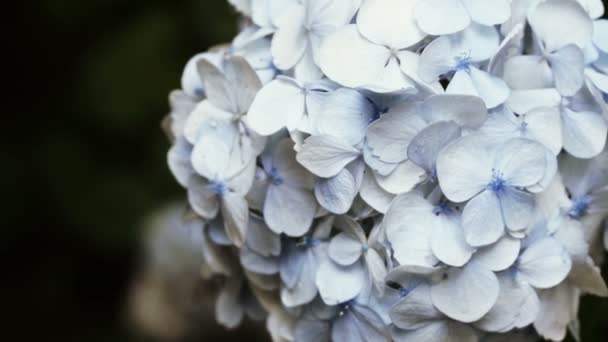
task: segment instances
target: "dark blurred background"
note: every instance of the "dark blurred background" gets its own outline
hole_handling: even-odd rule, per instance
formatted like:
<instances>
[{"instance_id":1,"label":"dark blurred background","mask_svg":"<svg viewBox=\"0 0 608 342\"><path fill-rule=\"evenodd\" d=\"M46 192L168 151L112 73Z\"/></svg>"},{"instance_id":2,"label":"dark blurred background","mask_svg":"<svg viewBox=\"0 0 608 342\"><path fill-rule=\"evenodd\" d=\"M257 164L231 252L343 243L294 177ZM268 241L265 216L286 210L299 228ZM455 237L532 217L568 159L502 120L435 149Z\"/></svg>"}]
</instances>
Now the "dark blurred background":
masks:
<instances>
[{"instance_id":1,"label":"dark blurred background","mask_svg":"<svg viewBox=\"0 0 608 342\"><path fill-rule=\"evenodd\" d=\"M0 298L2 327L0 335L4 341L54 340L69 341L142 341L150 339L130 327L126 306L130 285L140 265L142 223L147 215L184 196L183 192L170 175L165 162L168 143L160 129L160 121L168 110L167 93L178 87L182 69L189 57L216 44L229 41L236 34L237 16L225 0L45 0L16 2L17 11L5 10L4 16L15 16L19 23L4 30L3 66L8 77L4 114L6 118L2 136L1 188L6 195L3 206L3 235L0 241L0 256L3 263ZM606 299L584 298L581 316L584 341L608 341L608 303ZM249 341L264 335L252 335L249 329L227 334L210 319L201 323L201 340L237 339L244 334Z\"/></svg>"}]
</instances>

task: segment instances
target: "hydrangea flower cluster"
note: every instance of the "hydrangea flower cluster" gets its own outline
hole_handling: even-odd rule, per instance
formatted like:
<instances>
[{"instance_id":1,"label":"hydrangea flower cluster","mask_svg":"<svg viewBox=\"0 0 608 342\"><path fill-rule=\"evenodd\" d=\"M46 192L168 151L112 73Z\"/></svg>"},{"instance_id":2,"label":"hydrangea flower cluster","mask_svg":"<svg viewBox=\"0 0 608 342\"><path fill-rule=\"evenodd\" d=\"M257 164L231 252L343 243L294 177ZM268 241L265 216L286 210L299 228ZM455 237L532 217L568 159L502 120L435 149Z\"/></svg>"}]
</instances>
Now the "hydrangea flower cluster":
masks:
<instances>
[{"instance_id":1,"label":"hydrangea flower cluster","mask_svg":"<svg viewBox=\"0 0 608 342\"><path fill-rule=\"evenodd\" d=\"M600 19L604 11L601 0L230 0L244 16L242 30L232 43L195 56L185 67L181 89L171 93L170 133L174 143L168 155L169 168L186 191L202 251L206 276L220 279L225 284L216 304L217 321L232 329L256 308L264 307L267 327L274 341L437 341L448 342L534 340L539 336L556 341L578 334L577 311L581 294L608 295L608 289L591 254L608 239L603 222L608 213L608 20Z\"/></svg>"}]
</instances>

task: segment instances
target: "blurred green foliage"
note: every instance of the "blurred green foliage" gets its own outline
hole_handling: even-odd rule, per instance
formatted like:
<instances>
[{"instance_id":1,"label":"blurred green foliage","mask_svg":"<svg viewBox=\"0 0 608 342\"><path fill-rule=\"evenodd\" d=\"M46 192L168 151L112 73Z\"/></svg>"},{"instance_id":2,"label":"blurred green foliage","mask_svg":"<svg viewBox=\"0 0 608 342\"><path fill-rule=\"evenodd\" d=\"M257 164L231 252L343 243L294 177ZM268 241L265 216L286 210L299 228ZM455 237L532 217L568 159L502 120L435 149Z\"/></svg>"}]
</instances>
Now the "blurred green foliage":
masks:
<instances>
[{"instance_id":1,"label":"blurred green foliage","mask_svg":"<svg viewBox=\"0 0 608 342\"><path fill-rule=\"evenodd\" d=\"M237 15L224 0L42 0L16 3L24 17L12 30L20 30L18 35L9 34L10 60L5 66L17 76L11 83L5 113L12 121L5 128L0 185L9 195L4 205L5 233L0 243L1 256L8 261L1 300L12 309L4 309L1 317L7 322L14 322L5 333L13 340L37 340L55 335L65 341L118 341L141 340L129 332L124 322L124 306L128 285L138 264L140 224L147 214L185 195L169 174L165 161L168 144L160 129L160 121L168 110L167 93L178 86L183 66L191 56L216 44L230 41L236 33ZM608 300L589 297L584 299L581 314L584 341L606 341L608 337Z\"/></svg>"}]
</instances>

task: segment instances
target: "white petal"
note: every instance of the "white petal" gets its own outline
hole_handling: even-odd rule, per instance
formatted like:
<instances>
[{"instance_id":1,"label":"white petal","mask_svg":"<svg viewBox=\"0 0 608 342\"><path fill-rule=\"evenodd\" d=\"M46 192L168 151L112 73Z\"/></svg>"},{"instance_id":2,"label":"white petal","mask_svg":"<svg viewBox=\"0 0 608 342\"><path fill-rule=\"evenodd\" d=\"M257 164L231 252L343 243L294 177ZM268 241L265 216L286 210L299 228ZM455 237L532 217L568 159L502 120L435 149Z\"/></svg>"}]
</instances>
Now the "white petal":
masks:
<instances>
[{"instance_id":1,"label":"white petal","mask_svg":"<svg viewBox=\"0 0 608 342\"><path fill-rule=\"evenodd\" d=\"M384 115L369 126L367 136L367 143L372 149L374 155L380 157L381 160L388 163L399 163L407 160L407 148L412 139L426 126L426 122L417 115L407 114L396 112L391 112Z\"/></svg>"},{"instance_id":2,"label":"white petal","mask_svg":"<svg viewBox=\"0 0 608 342\"><path fill-rule=\"evenodd\" d=\"M356 297L362 290L366 281L366 275L363 267L361 263L356 263L348 267L344 267L336 264L329 259L325 259L320 265L316 275L316 284L322 299L328 305L337 305L348 301Z\"/></svg>"},{"instance_id":3,"label":"white petal","mask_svg":"<svg viewBox=\"0 0 608 342\"><path fill-rule=\"evenodd\" d=\"M299 121L304 114L305 108L305 96L303 90L294 83L282 78L278 78L266 85L259 91L249 110L247 117L247 121L250 127L258 133L264 135L270 135L275 133L290 123Z\"/></svg>"},{"instance_id":4,"label":"white petal","mask_svg":"<svg viewBox=\"0 0 608 342\"><path fill-rule=\"evenodd\" d=\"M597 296L608 297L608 288L602 277L601 269L595 265L593 260L587 256L583 261L579 261L573 264L573 268L568 277L569 281L574 285L578 287L585 292Z\"/></svg>"},{"instance_id":5,"label":"white petal","mask_svg":"<svg viewBox=\"0 0 608 342\"><path fill-rule=\"evenodd\" d=\"M341 140L328 135L320 135L318 136L312 136L305 140L303 145L297 155L297 161L310 171L319 177L328 178L336 175L348 164L357 158L360 154L359 150L346 144Z\"/></svg>"},{"instance_id":6,"label":"white petal","mask_svg":"<svg viewBox=\"0 0 608 342\"><path fill-rule=\"evenodd\" d=\"M389 193L396 194L407 192L413 189L414 187L422 182L426 173L425 170L408 160L398 165L396 169L391 174L387 176L376 174L376 180L381 187Z\"/></svg>"},{"instance_id":7,"label":"white petal","mask_svg":"<svg viewBox=\"0 0 608 342\"><path fill-rule=\"evenodd\" d=\"M536 89L549 88L553 86L553 78L552 71L549 65L542 56L530 55L518 55L508 59L505 63L503 75L504 75L504 79L508 86L515 90Z\"/></svg>"},{"instance_id":8,"label":"white petal","mask_svg":"<svg viewBox=\"0 0 608 342\"><path fill-rule=\"evenodd\" d=\"M219 204L217 194L211 191L208 187L208 183L204 181L201 177L193 177L189 179L187 188L188 190L188 201L193 210L202 217L208 219L212 219L216 217L219 211Z\"/></svg>"},{"instance_id":9,"label":"white petal","mask_svg":"<svg viewBox=\"0 0 608 342\"><path fill-rule=\"evenodd\" d=\"M317 130L319 134L332 135L343 139L350 144L354 146L360 143L365 136L366 130L375 112L372 104L367 98L355 90L345 88L341 88L332 93L323 104L322 114L316 122Z\"/></svg>"},{"instance_id":10,"label":"white petal","mask_svg":"<svg viewBox=\"0 0 608 342\"><path fill-rule=\"evenodd\" d=\"M192 146L182 138L178 138L169 151L167 157L167 162L172 173L180 185L186 188L188 181L195 173L190 161L190 157L192 152Z\"/></svg>"},{"instance_id":11,"label":"white petal","mask_svg":"<svg viewBox=\"0 0 608 342\"><path fill-rule=\"evenodd\" d=\"M498 279L500 284L500 291L497 302L488 313L480 320L474 323L475 327L490 332L504 332L513 329L518 320L521 308L529 296L535 296L534 290L531 290L530 286L522 282L517 281L510 273L506 272L498 275Z\"/></svg>"},{"instance_id":12,"label":"white petal","mask_svg":"<svg viewBox=\"0 0 608 342\"><path fill-rule=\"evenodd\" d=\"M210 59L214 59L214 53L202 53L196 55L189 60L186 65L183 72L181 80L181 89L187 94L192 97L199 97L204 95L204 90L202 78L197 67L198 60L207 58Z\"/></svg>"},{"instance_id":13,"label":"white petal","mask_svg":"<svg viewBox=\"0 0 608 342\"><path fill-rule=\"evenodd\" d=\"M270 185L264 205L264 218L269 227L277 234L284 233L289 236L296 237L302 236L310 229L317 207L315 199L311 191L282 184L283 185Z\"/></svg>"},{"instance_id":14,"label":"white petal","mask_svg":"<svg viewBox=\"0 0 608 342\"><path fill-rule=\"evenodd\" d=\"M474 21L480 24L491 26L503 23L508 20L511 15L510 1L506 0L461 0L466 8L472 19Z\"/></svg>"},{"instance_id":15,"label":"white petal","mask_svg":"<svg viewBox=\"0 0 608 342\"><path fill-rule=\"evenodd\" d=\"M391 57L387 62L379 77L371 83L364 85L364 88L379 94L392 93L409 93L413 94L417 92L416 85L411 79L402 72L401 61L398 59L406 52L401 52L395 57Z\"/></svg>"},{"instance_id":16,"label":"white petal","mask_svg":"<svg viewBox=\"0 0 608 342\"><path fill-rule=\"evenodd\" d=\"M469 201L465 207L463 213L462 222L465 233L465 238L468 244L475 247L489 245L499 240L504 234L504 225L499 200L494 192L486 190Z\"/></svg>"},{"instance_id":17,"label":"white petal","mask_svg":"<svg viewBox=\"0 0 608 342\"><path fill-rule=\"evenodd\" d=\"M582 48L591 40L593 30L592 21L589 16L577 1L563 0L555 0L550 2L542 2L533 10L529 12L528 17L529 22L536 34L544 41L546 50L550 51L554 51L568 44L574 44Z\"/></svg>"},{"instance_id":18,"label":"white petal","mask_svg":"<svg viewBox=\"0 0 608 342\"><path fill-rule=\"evenodd\" d=\"M566 283L548 290L540 291L539 294L541 309L534 323L534 328L542 337L556 341L561 341L565 339L567 333L568 325L576 318L578 311L578 305L580 293L570 285Z\"/></svg>"},{"instance_id":19,"label":"white petal","mask_svg":"<svg viewBox=\"0 0 608 342\"><path fill-rule=\"evenodd\" d=\"M525 187L536 183L543 177L546 166L545 153L545 148L535 140L515 138L510 140L498 149L496 153L495 168L503 174L503 178L509 186Z\"/></svg>"},{"instance_id":20,"label":"white petal","mask_svg":"<svg viewBox=\"0 0 608 342\"><path fill-rule=\"evenodd\" d=\"M512 91L510 96L506 103L506 104L513 112L523 114L540 107L556 107L561 103L562 98L555 88L546 88L544 89L516 90Z\"/></svg>"},{"instance_id":21,"label":"white petal","mask_svg":"<svg viewBox=\"0 0 608 342\"><path fill-rule=\"evenodd\" d=\"M485 61L494 55L499 46L500 35L494 26L486 26L473 23L466 29L458 33L448 36L451 42L452 47L452 51L460 53L466 53L470 57L472 61L477 62Z\"/></svg>"},{"instance_id":22,"label":"white petal","mask_svg":"<svg viewBox=\"0 0 608 342\"><path fill-rule=\"evenodd\" d=\"M474 67L471 67L470 72L470 76L477 92L484 101L488 108L494 108L504 103L509 97L510 93L510 89L503 80L488 73L480 70Z\"/></svg>"},{"instance_id":23,"label":"white petal","mask_svg":"<svg viewBox=\"0 0 608 342\"><path fill-rule=\"evenodd\" d=\"M278 143L274 144L274 148L272 152L272 161L264 160L264 168L268 174L269 173L276 172L286 185L289 185L293 187L307 189L312 189L314 185L314 180L312 175L301 165L296 161L296 153L294 149L294 144L289 138L283 138Z\"/></svg>"},{"instance_id":24,"label":"white petal","mask_svg":"<svg viewBox=\"0 0 608 342\"><path fill-rule=\"evenodd\" d=\"M427 45L428 46L421 52L418 69L418 75L422 81L429 83L436 81L440 76L450 71L452 67L453 61L452 44L449 38L443 36L437 38Z\"/></svg>"},{"instance_id":25,"label":"white petal","mask_svg":"<svg viewBox=\"0 0 608 342\"><path fill-rule=\"evenodd\" d=\"M314 1L308 1L308 7L307 20L309 24L317 34L322 34L329 30L343 26L351 22L353 17L360 6L361 0L316 0Z\"/></svg>"},{"instance_id":26,"label":"white petal","mask_svg":"<svg viewBox=\"0 0 608 342\"><path fill-rule=\"evenodd\" d=\"M371 207L379 212L384 213L388 210L390 204L394 197L394 196L381 188L378 184L376 178L373 173L372 169L367 169L364 174L363 181L361 185L360 194L361 198Z\"/></svg>"},{"instance_id":27,"label":"white petal","mask_svg":"<svg viewBox=\"0 0 608 342\"><path fill-rule=\"evenodd\" d=\"M357 29L356 25L347 25L329 36L322 42L320 50L320 64L321 68L327 77L347 87L354 88L366 85L372 83L381 77L386 63L390 56L390 51L383 46L374 44L361 35ZM357 73L352 71L357 69Z\"/></svg>"},{"instance_id":28,"label":"white petal","mask_svg":"<svg viewBox=\"0 0 608 342\"><path fill-rule=\"evenodd\" d=\"M499 283L494 273L479 264L474 262L467 264L463 269L453 268L448 270L444 279L437 283L431 286L431 295L433 303L439 310L451 318L466 323L472 322L481 318L488 313L497 300L499 293Z\"/></svg>"},{"instance_id":29,"label":"white petal","mask_svg":"<svg viewBox=\"0 0 608 342\"><path fill-rule=\"evenodd\" d=\"M419 329L430 324L434 321L440 321L443 315L434 307L431 301L429 285L423 283L412 289L407 289L411 292L395 304L390 311L390 316L394 324L401 329L412 330Z\"/></svg>"},{"instance_id":30,"label":"white petal","mask_svg":"<svg viewBox=\"0 0 608 342\"><path fill-rule=\"evenodd\" d=\"M253 68L245 58L237 56L232 56L224 62L224 72L228 81L232 87L236 111L237 114L245 113L250 107L256 95L261 88L262 84L255 71Z\"/></svg>"},{"instance_id":31,"label":"white petal","mask_svg":"<svg viewBox=\"0 0 608 342\"><path fill-rule=\"evenodd\" d=\"M492 162L484 140L477 136L467 136L456 141L446 147L439 155L437 159L437 169L438 179L442 190L449 199L455 202L462 202L467 200L474 196L483 190L490 181L492 176Z\"/></svg>"},{"instance_id":32,"label":"white petal","mask_svg":"<svg viewBox=\"0 0 608 342\"><path fill-rule=\"evenodd\" d=\"M379 293L382 294L384 293L385 283L385 279L388 273L384 258L374 249L368 249L365 255L365 262L369 273L373 282L374 289Z\"/></svg>"},{"instance_id":33,"label":"white petal","mask_svg":"<svg viewBox=\"0 0 608 342\"><path fill-rule=\"evenodd\" d=\"M593 42L596 47L605 53L608 53L608 20L604 19L594 20L593 38Z\"/></svg>"},{"instance_id":34,"label":"white petal","mask_svg":"<svg viewBox=\"0 0 608 342\"><path fill-rule=\"evenodd\" d=\"M396 49L401 49L409 47L421 41L426 35L418 27L415 22L413 14L416 1L388 0L375 0L373 1L365 1L361 7L357 17L357 25L362 35L371 41L377 44L387 46Z\"/></svg>"},{"instance_id":35,"label":"white petal","mask_svg":"<svg viewBox=\"0 0 608 342\"><path fill-rule=\"evenodd\" d=\"M478 96L442 94L431 96L424 101L420 109L421 114L433 122L440 121L453 121L466 128L478 128L487 120L487 110L483 101Z\"/></svg>"},{"instance_id":36,"label":"white petal","mask_svg":"<svg viewBox=\"0 0 608 342\"><path fill-rule=\"evenodd\" d=\"M474 249L467 244L465 240L463 228L459 222L459 218L442 215L440 215L435 223L431 239L431 245L433 253L439 260L446 264L451 266L460 267L467 263L473 254Z\"/></svg>"},{"instance_id":37,"label":"white petal","mask_svg":"<svg viewBox=\"0 0 608 342\"><path fill-rule=\"evenodd\" d=\"M454 33L462 30L469 26L471 20L467 11L460 0L425 0L416 2L415 15L418 24L422 31L432 35L440 35Z\"/></svg>"},{"instance_id":38,"label":"white petal","mask_svg":"<svg viewBox=\"0 0 608 342\"><path fill-rule=\"evenodd\" d=\"M228 192L222 195L222 204L221 208L226 232L228 236L235 245L240 247L244 243L249 219L249 211L247 201L240 195Z\"/></svg>"},{"instance_id":39,"label":"white petal","mask_svg":"<svg viewBox=\"0 0 608 342\"><path fill-rule=\"evenodd\" d=\"M571 44L562 48L550 55L548 59L551 64L552 71L554 76L556 89L564 96L572 96L580 90L584 83L584 70L585 66L583 53L579 47Z\"/></svg>"},{"instance_id":40,"label":"white petal","mask_svg":"<svg viewBox=\"0 0 608 342\"><path fill-rule=\"evenodd\" d=\"M475 261L483 265L492 271L497 272L505 270L511 266L516 260L519 255L521 243L521 241L508 236L504 236L494 244L483 248L477 251L474 255Z\"/></svg>"},{"instance_id":41,"label":"white petal","mask_svg":"<svg viewBox=\"0 0 608 342\"><path fill-rule=\"evenodd\" d=\"M525 250L524 250L519 259L518 268L518 274L521 279L529 283L536 288L541 288L541 289L553 287L563 281L571 269L571 261L565 249L551 237L548 237L535 242Z\"/></svg>"},{"instance_id":42,"label":"white petal","mask_svg":"<svg viewBox=\"0 0 608 342\"><path fill-rule=\"evenodd\" d=\"M534 195L514 188L507 188L504 192L499 195L499 199L505 224L510 231L521 231L528 227L534 217L535 211L535 199Z\"/></svg>"},{"instance_id":43,"label":"white petal","mask_svg":"<svg viewBox=\"0 0 608 342\"><path fill-rule=\"evenodd\" d=\"M427 127L423 130L413 139L408 148L408 157L412 162L421 167L429 174L434 173L436 160L440 151L447 145L461 136L461 129L455 122L449 122L441 121Z\"/></svg>"},{"instance_id":44,"label":"white petal","mask_svg":"<svg viewBox=\"0 0 608 342\"><path fill-rule=\"evenodd\" d=\"M286 70L293 68L303 56L306 48L308 39L304 27L305 13L305 9L303 5L298 3L294 3L283 13L281 17L286 19L278 23L279 27L275 33L272 42L271 50L274 59L274 63L279 69Z\"/></svg>"},{"instance_id":45,"label":"white petal","mask_svg":"<svg viewBox=\"0 0 608 342\"><path fill-rule=\"evenodd\" d=\"M426 266L431 267L435 265L438 261L433 254L431 247L431 236L433 232L433 225L429 223L434 221L434 214L432 210L432 205L417 192L411 192L399 196L395 198L388 210L382 224L385 228L387 237L393 249L395 259L402 265Z\"/></svg>"},{"instance_id":46,"label":"white petal","mask_svg":"<svg viewBox=\"0 0 608 342\"><path fill-rule=\"evenodd\" d=\"M240 295L243 283L241 279L237 277L233 277L227 282L218 295L215 305L215 315L218 322L228 328L236 328L242 321L244 314L244 308L240 300Z\"/></svg>"},{"instance_id":47,"label":"white petal","mask_svg":"<svg viewBox=\"0 0 608 342\"><path fill-rule=\"evenodd\" d=\"M327 210L335 214L345 214L350 208L358 192L358 188L356 187L355 180L351 174L347 169L344 169L335 176L330 178L318 180L315 187L315 196L320 205Z\"/></svg>"},{"instance_id":48,"label":"white petal","mask_svg":"<svg viewBox=\"0 0 608 342\"><path fill-rule=\"evenodd\" d=\"M349 266L358 261L362 254L363 248L361 241L358 240L345 233L340 233L331 239L331 243L330 241L328 252L331 259L340 265L345 266Z\"/></svg>"},{"instance_id":49,"label":"white petal","mask_svg":"<svg viewBox=\"0 0 608 342\"><path fill-rule=\"evenodd\" d=\"M201 131L208 129L212 126L215 121L227 121L232 118L232 114L225 111L217 107L207 100L203 100L191 112L185 122L183 133L188 142L194 145L198 140L201 135Z\"/></svg>"},{"instance_id":50,"label":"white petal","mask_svg":"<svg viewBox=\"0 0 608 342\"><path fill-rule=\"evenodd\" d=\"M562 131L564 147L567 152L578 158L591 158L599 154L604 148L608 131L608 127L605 120L599 114L592 112L575 112L567 108L562 110Z\"/></svg>"},{"instance_id":51,"label":"white petal","mask_svg":"<svg viewBox=\"0 0 608 342\"><path fill-rule=\"evenodd\" d=\"M215 65L210 61L206 59L199 59L197 62L197 68L203 79L205 94L207 98L215 107L231 113L235 113L237 108L237 103L233 89L234 84L231 84L222 71L221 68Z\"/></svg>"},{"instance_id":52,"label":"white petal","mask_svg":"<svg viewBox=\"0 0 608 342\"><path fill-rule=\"evenodd\" d=\"M446 90L446 94L457 94L464 95L477 96L481 97L471 77L470 72L463 70L458 70L454 75L450 81ZM473 69L475 67L470 67Z\"/></svg>"},{"instance_id":53,"label":"white petal","mask_svg":"<svg viewBox=\"0 0 608 342\"><path fill-rule=\"evenodd\" d=\"M558 109L554 107L541 107L525 114L525 122L527 125L527 129L532 137L542 143L546 147L556 156L562 149L561 119L560 114Z\"/></svg>"},{"instance_id":54,"label":"white petal","mask_svg":"<svg viewBox=\"0 0 608 342\"><path fill-rule=\"evenodd\" d=\"M285 286L281 286L281 302L288 307L293 307L309 303L314 299L318 291L315 282L315 275L317 271L317 261L312 252L306 252L304 258L303 262L301 265L300 276L292 288Z\"/></svg>"}]
</instances>

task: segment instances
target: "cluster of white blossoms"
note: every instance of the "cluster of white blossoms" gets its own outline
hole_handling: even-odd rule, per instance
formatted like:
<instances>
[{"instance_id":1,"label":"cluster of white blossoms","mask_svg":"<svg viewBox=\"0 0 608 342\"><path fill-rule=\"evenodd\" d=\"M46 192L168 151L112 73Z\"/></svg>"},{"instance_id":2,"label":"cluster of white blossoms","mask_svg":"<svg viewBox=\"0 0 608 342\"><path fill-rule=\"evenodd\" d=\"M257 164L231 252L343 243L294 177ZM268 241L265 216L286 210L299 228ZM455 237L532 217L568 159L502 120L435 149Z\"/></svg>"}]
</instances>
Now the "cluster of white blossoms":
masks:
<instances>
[{"instance_id":1,"label":"cluster of white blossoms","mask_svg":"<svg viewBox=\"0 0 608 342\"><path fill-rule=\"evenodd\" d=\"M170 169L187 192L197 238L203 253L205 276L219 279L224 285L215 307L218 321L228 327L236 327L246 315L265 318L273 341L425 341L450 342L535 340L538 336L557 341L578 333L577 312L581 294L608 295L608 290L597 266L601 243L608 244L603 222L608 214L608 20L600 19L604 11L601 0L230 0L244 16L242 31L232 43L195 56L185 67L181 89L171 93L171 133L174 143L168 155Z\"/></svg>"}]
</instances>

